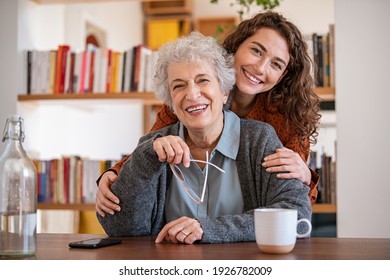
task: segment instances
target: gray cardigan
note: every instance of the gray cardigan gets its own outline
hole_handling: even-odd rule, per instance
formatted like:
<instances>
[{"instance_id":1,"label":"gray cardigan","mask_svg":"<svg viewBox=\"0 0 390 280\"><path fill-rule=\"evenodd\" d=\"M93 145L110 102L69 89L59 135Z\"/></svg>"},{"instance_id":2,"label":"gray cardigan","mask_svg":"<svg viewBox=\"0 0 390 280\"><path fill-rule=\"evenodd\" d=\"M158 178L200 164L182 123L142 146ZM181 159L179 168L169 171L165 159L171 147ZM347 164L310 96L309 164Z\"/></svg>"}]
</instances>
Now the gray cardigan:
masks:
<instances>
[{"instance_id":1,"label":"gray cardigan","mask_svg":"<svg viewBox=\"0 0 390 280\"><path fill-rule=\"evenodd\" d=\"M273 128L268 124L254 120L240 119L241 128L240 139L240 146L237 157L237 168L244 201L244 213L240 214L221 216L213 219L207 218L198 218L203 230L202 243L216 243L250 241L255 241L254 219L253 210L257 208L292 208L298 210L298 218L311 218L312 209L308 195L309 188L297 179L282 180L277 178L275 173L267 173L261 164L264 157L275 152L282 145ZM178 135L179 122L160 130L149 133L141 138L139 144L122 168L116 181L111 187L112 191L120 200L121 211L111 215L106 215L104 218L97 214L98 219L106 232L110 236L134 236L157 235L165 224L164 209L167 191L172 173L167 163L161 163L153 149L153 142L156 138L168 135Z\"/></svg>"}]
</instances>

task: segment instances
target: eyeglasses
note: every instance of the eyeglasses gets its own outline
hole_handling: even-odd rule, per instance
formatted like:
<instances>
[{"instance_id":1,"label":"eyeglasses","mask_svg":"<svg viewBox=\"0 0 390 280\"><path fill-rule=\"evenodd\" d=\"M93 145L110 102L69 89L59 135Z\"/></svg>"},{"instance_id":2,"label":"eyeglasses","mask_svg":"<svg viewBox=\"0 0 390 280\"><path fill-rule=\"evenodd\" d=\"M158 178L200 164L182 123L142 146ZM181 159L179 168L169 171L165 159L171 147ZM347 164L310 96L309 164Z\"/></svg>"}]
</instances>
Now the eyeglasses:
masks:
<instances>
[{"instance_id":1,"label":"eyeglasses","mask_svg":"<svg viewBox=\"0 0 390 280\"><path fill-rule=\"evenodd\" d=\"M199 162L204 163L206 164L205 171L205 178L202 193L200 198L191 187L186 180L184 175L178 166L170 163L170 167L174 175L181 184L188 195L195 203L199 204L203 202L206 189L207 180L208 176L208 166L210 165L217 169L218 170L223 173L225 173L225 171L219 167L209 161L209 158L208 151L206 151L206 161L200 160L190 159L191 162Z\"/></svg>"}]
</instances>

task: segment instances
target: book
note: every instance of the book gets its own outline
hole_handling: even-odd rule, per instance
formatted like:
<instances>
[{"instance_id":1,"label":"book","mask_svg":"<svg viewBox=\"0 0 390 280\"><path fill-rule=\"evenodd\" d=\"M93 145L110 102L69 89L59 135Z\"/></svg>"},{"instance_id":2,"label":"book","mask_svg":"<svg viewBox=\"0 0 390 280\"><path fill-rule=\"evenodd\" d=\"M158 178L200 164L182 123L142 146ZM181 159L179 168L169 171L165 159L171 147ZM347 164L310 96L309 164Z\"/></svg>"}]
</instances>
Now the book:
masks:
<instances>
[{"instance_id":1,"label":"book","mask_svg":"<svg viewBox=\"0 0 390 280\"><path fill-rule=\"evenodd\" d=\"M92 92L91 88L93 81L93 71L93 55L95 48L96 47L92 44L88 44L86 49L84 53L85 53L85 59L84 76L83 80L82 93L87 93Z\"/></svg>"},{"instance_id":2,"label":"book","mask_svg":"<svg viewBox=\"0 0 390 280\"><path fill-rule=\"evenodd\" d=\"M185 27L186 23L179 19L159 19L149 19L146 23L147 45L150 49L154 50L158 50L163 44L169 41L172 41L184 34Z\"/></svg>"},{"instance_id":3,"label":"book","mask_svg":"<svg viewBox=\"0 0 390 280\"><path fill-rule=\"evenodd\" d=\"M66 54L66 59L65 57L66 63L65 69L64 82L63 93L67 93L71 90L69 90L70 86L71 62L71 51L69 50Z\"/></svg>"},{"instance_id":4,"label":"book","mask_svg":"<svg viewBox=\"0 0 390 280\"><path fill-rule=\"evenodd\" d=\"M317 40L316 40L318 52L317 54L318 58L317 61L318 65L317 74L316 85L320 87L323 87L324 85L323 64L324 66L323 55L323 35L318 35L317 33Z\"/></svg>"},{"instance_id":5,"label":"book","mask_svg":"<svg viewBox=\"0 0 390 280\"><path fill-rule=\"evenodd\" d=\"M334 24L330 24L329 27L329 67L330 83L330 87L335 87L335 44L334 40L335 32L335 28Z\"/></svg>"},{"instance_id":6,"label":"book","mask_svg":"<svg viewBox=\"0 0 390 280\"><path fill-rule=\"evenodd\" d=\"M74 93L76 92L74 84L75 70L75 59L76 55L75 52L71 52L70 55L69 76L68 87L68 91L67 89L66 93Z\"/></svg>"},{"instance_id":7,"label":"book","mask_svg":"<svg viewBox=\"0 0 390 280\"><path fill-rule=\"evenodd\" d=\"M92 93L100 93L105 92L101 90L102 72L103 71L102 68L103 67L102 62L102 55L103 49L101 48L96 48L94 52L94 61L93 66L94 70L93 71L93 78Z\"/></svg>"},{"instance_id":8,"label":"book","mask_svg":"<svg viewBox=\"0 0 390 280\"><path fill-rule=\"evenodd\" d=\"M149 55L146 63L145 82L145 92L152 92L153 90L153 84L154 70L158 57L158 51L152 51L151 49L151 54Z\"/></svg>"},{"instance_id":9,"label":"book","mask_svg":"<svg viewBox=\"0 0 390 280\"><path fill-rule=\"evenodd\" d=\"M81 54L81 66L80 70L79 77L80 80L78 85L79 87L77 92L82 94L83 92L84 94L84 89L86 76L87 60L87 51L83 51Z\"/></svg>"},{"instance_id":10,"label":"book","mask_svg":"<svg viewBox=\"0 0 390 280\"><path fill-rule=\"evenodd\" d=\"M80 93L81 75L82 64L83 56L83 52L79 52L75 53L75 58L73 74L73 79L72 92L75 93Z\"/></svg>"},{"instance_id":11,"label":"book","mask_svg":"<svg viewBox=\"0 0 390 280\"><path fill-rule=\"evenodd\" d=\"M330 81L329 64L329 54L328 39L329 35L327 34L323 36L322 37L322 58L323 62L322 69L322 75L323 77L322 86L327 87L331 86L330 85Z\"/></svg>"},{"instance_id":12,"label":"book","mask_svg":"<svg viewBox=\"0 0 390 280\"><path fill-rule=\"evenodd\" d=\"M66 68L67 54L70 50L70 46L68 45L59 45L58 47L57 54L55 81L55 85L54 90L56 94L64 94L65 76Z\"/></svg>"},{"instance_id":13,"label":"book","mask_svg":"<svg viewBox=\"0 0 390 280\"><path fill-rule=\"evenodd\" d=\"M33 51L32 50L28 50L27 53L26 58L27 56L27 68L26 66L27 71L26 75L27 85L27 94L31 94L32 76L32 56Z\"/></svg>"},{"instance_id":14,"label":"book","mask_svg":"<svg viewBox=\"0 0 390 280\"><path fill-rule=\"evenodd\" d=\"M56 67L57 51L53 50L51 51L50 52L50 61L49 70L50 68L49 80L48 93L53 94L54 94L55 90L55 81Z\"/></svg>"},{"instance_id":15,"label":"book","mask_svg":"<svg viewBox=\"0 0 390 280\"><path fill-rule=\"evenodd\" d=\"M117 72L117 53L116 51L112 51L110 61L111 59L111 65L110 86L108 92L111 93L115 92L116 90L117 82L116 84Z\"/></svg>"},{"instance_id":16,"label":"book","mask_svg":"<svg viewBox=\"0 0 390 280\"><path fill-rule=\"evenodd\" d=\"M125 92L126 91L125 88L125 76L126 72L125 74L126 62L126 56L127 52L126 51L122 53L122 63L121 80L121 86L120 90L121 92Z\"/></svg>"},{"instance_id":17,"label":"book","mask_svg":"<svg viewBox=\"0 0 390 280\"><path fill-rule=\"evenodd\" d=\"M97 89L97 92L101 93L105 93L106 91L107 85L108 73L109 53L110 50L106 48L103 48L101 52L101 65L99 73L100 78L99 85L99 89Z\"/></svg>"},{"instance_id":18,"label":"book","mask_svg":"<svg viewBox=\"0 0 390 280\"><path fill-rule=\"evenodd\" d=\"M137 91L140 92L145 92L145 86L147 77L152 73L148 73L148 63L152 53L151 49L148 48L144 46L141 46L140 53L139 72L138 84Z\"/></svg>"},{"instance_id":19,"label":"book","mask_svg":"<svg viewBox=\"0 0 390 280\"><path fill-rule=\"evenodd\" d=\"M132 59L131 63L130 84L130 91L134 91L136 90L135 81L135 74L136 62L137 46L134 46L132 49Z\"/></svg>"},{"instance_id":20,"label":"book","mask_svg":"<svg viewBox=\"0 0 390 280\"><path fill-rule=\"evenodd\" d=\"M106 79L106 87L104 91L107 93L109 93L111 89L112 70L112 53L111 49L107 49L106 57L107 59Z\"/></svg>"},{"instance_id":21,"label":"book","mask_svg":"<svg viewBox=\"0 0 390 280\"><path fill-rule=\"evenodd\" d=\"M133 86L132 91L138 91L139 80L140 76L140 66L141 54L141 50L143 46L140 44L134 47L135 51L135 53L133 57L134 70L133 73Z\"/></svg>"},{"instance_id":22,"label":"book","mask_svg":"<svg viewBox=\"0 0 390 280\"><path fill-rule=\"evenodd\" d=\"M318 64L319 66L318 55L318 38L316 33L313 33L311 42L312 42L313 68L313 76L315 83L316 86L318 86L318 73L319 69Z\"/></svg>"},{"instance_id":23,"label":"book","mask_svg":"<svg viewBox=\"0 0 390 280\"><path fill-rule=\"evenodd\" d=\"M126 92L131 91L130 85L131 81L132 60L132 58L133 53L132 49L127 49L124 54L124 61L125 59L123 70L124 68L123 74L124 72L124 79L123 92Z\"/></svg>"},{"instance_id":24,"label":"book","mask_svg":"<svg viewBox=\"0 0 390 280\"><path fill-rule=\"evenodd\" d=\"M59 201L59 199L57 199L58 183L58 159L51 159L50 162L50 187L49 194L50 192L49 201L53 203L58 203Z\"/></svg>"},{"instance_id":25,"label":"book","mask_svg":"<svg viewBox=\"0 0 390 280\"><path fill-rule=\"evenodd\" d=\"M69 203L69 190L70 172L70 159L68 156L64 156L62 157L63 167L63 183L61 193L61 199L62 203Z\"/></svg>"},{"instance_id":26,"label":"book","mask_svg":"<svg viewBox=\"0 0 390 280\"><path fill-rule=\"evenodd\" d=\"M95 60L95 51L92 51L90 54L90 61L89 72L89 76L88 91L86 92L91 93L93 92L94 81L95 75L95 70L94 66Z\"/></svg>"}]
</instances>

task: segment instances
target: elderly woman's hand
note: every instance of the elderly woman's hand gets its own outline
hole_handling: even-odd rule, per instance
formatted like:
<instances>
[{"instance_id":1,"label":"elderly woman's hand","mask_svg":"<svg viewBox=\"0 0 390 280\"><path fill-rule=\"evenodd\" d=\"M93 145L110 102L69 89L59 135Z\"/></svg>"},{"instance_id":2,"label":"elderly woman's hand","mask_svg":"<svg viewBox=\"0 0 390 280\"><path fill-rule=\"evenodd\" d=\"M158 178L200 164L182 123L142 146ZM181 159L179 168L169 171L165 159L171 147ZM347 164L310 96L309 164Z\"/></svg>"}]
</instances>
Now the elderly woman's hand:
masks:
<instances>
[{"instance_id":1,"label":"elderly woman's hand","mask_svg":"<svg viewBox=\"0 0 390 280\"><path fill-rule=\"evenodd\" d=\"M170 164L176 164L183 163L184 167L189 167L190 163L190 151L188 145L178 136L174 136L171 135L158 138L153 142L153 147L158 156L160 162L167 162Z\"/></svg>"},{"instance_id":2,"label":"elderly woman's hand","mask_svg":"<svg viewBox=\"0 0 390 280\"><path fill-rule=\"evenodd\" d=\"M193 244L196 240L201 240L203 235L203 231L201 225L196 219L190 218L184 216L176 220L172 221L165 225L158 235L155 241L156 243L160 243L164 241L164 240L171 243L180 243Z\"/></svg>"}]
</instances>

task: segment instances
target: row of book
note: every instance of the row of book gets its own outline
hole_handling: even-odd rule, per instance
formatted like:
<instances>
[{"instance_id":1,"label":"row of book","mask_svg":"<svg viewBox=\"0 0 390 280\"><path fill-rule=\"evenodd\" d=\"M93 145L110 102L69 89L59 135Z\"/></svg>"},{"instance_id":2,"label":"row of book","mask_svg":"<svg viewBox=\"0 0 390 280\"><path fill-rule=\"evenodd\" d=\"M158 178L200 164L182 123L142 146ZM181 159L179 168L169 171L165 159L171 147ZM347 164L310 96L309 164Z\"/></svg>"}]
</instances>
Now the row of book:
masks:
<instances>
[{"instance_id":1,"label":"row of book","mask_svg":"<svg viewBox=\"0 0 390 280\"><path fill-rule=\"evenodd\" d=\"M312 73L314 77L315 81L315 85L318 87L335 87L335 57L334 26L332 23L329 27L329 32L326 34L320 34L314 33L307 38L310 55L313 61L314 65L314 69L312 69Z\"/></svg>"},{"instance_id":2,"label":"row of book","mask_svg":"<svg viewBox=\"0 0 390 280\"><path fill-rule=\"evenodd\" d=\"M37 170L37 188L38 202L55 203L63 204L72 203L95 203L95 197L97 188L96 181L103 172L114 165L116 161L112 160L99 160L83 159L78 156L64 156L58 159L42 160L33 160Z\"/></svg>"},{"instance_id":3,"label":"row of book","mask_svg":"<svg viewBox=\"0 0 390 280\"><path fill-rule=\"evenodd\" d=\"M318 195L316 203L325 203L336 204L336 162L333 157L326 154L327 153L322 153L320 157L320 164L317 163L317 151L312 151L310 155L309 164L310 168L315 171L319 174L320 178L318 186Z\"/></svg>"},{"instance_id":4,"label":"row of book","mask_svg":"<svg viewBox=\"0 0 390 280\"><path fill-rule=\"evenodd\" d=\"M142 45L137 45L122 52L113 50L109 48L99 48L89 44L85 51L75 51L68 45L59 45L56 50L43 51L35 50L28 50L26 55L27 59L27 94L74 94L97 93L145 92L152 92L152 85L153 69L158 53Z\"/></svg>"},{"instance_id":5,"label":"row of book","mask_svg":"<svg viewBox=\"0 0 390 280\"><path fill-rule=\"evenodd\" d=\"M139 44L122 52L113 50L109 48L99 48L89 43L85 51L75 51L68 45L59 45L57 49L45 51L27 50L27 94L71 94L100 93L143 92L151 92L154 67L159 51L154 51L143 45ZM334 46L334 25L330 24L328 33L322 35L315 33L307 38L310 54L315 66L312 73L317 87L335 87Z\"/></svg>"}]
</instances>

